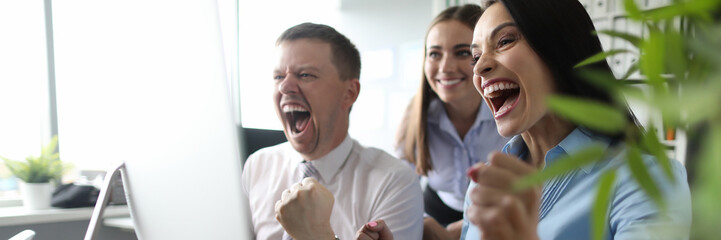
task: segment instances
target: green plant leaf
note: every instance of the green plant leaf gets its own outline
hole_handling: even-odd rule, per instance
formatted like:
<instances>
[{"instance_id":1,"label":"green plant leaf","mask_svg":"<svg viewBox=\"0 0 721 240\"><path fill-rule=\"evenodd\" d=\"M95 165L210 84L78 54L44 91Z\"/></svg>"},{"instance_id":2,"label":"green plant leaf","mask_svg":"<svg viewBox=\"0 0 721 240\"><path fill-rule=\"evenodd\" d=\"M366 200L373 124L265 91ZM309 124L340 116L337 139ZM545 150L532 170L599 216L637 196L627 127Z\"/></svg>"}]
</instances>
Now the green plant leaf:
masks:
<instances>
[{"instance_id":1,"label":"green plant leaf","mask_svg":"<svg viewBox=\"0 0 721 240\"><path fill-rule=\"evenodd\" d=\"M629 18L637 20L641 20L642 17L641 12L634 0L624 0L624 6L625 10L628 15Z\"/></svg>"},{"instance_id":2,"label":"green plant leaf","mask_svg":"<svg viewBox=\"0 0 721 240\"><path fill-rule=\"evenodd\" d=\"M4 162L6 166L10 171L11 173L20 179L24 181L27 181L28 177L29 167L27 163L11 160L3 157Z\"/></svg>"},{"instance_id":3,"label":"green plant leaf","mask_svg":"<svg viewBox=\"0 0 721 240\"><path fill-rule=\"evenodd\" d=\"M58 138L56 134L48 143L48 144L43 147L41 152L41 156L47 156L51 155L56 152L57 145L58 141Z\"/></svg>"},{"instance_id":4,"label":"green plant leaf","mask_svg":"<svg viewBox=\"0 0 721 240\"><path fill-rule=\"evenodd\" d=\"M594 86L613 93L618 89L626 85L625 82L617 80L611 73L594 69L586 68L579 68L575 71L581 78L589 83Z\"/></svg>"},{"instance_id":5,"label":"green plant leaf","mask_svg":"<svg viewBox=\"0 0 721 240\"><path fill-rule=\"evenodd\" d=\"M683 5L679 4L675 4L658 8L649 10L645 12L643 18L649 20L653 21L657 21L666 19L670 19L684 14L688 11L685 10Z\"/></svg>"},{"instance_id":6,"label":"green plant leaf","mask_svg":"<svg viewBox=\"0 0 721 240\"><path fill-rule=\"evenodd\" d=\"M571 121L578 124L600 131L611 134L620 132L626 127L627 121L623 113L617 109L602 103L582 98L558 95L553 95L546 98L549 108Z\"/></svg>"},{"instance_id":7,"label":"green plant leaf","mask_svg":"<svg viewBox=\"0 0 721 240\"><path fill-rule=\"evenodd\" d=\"M665 93L657 93L645 100L655 109L660 110L664 121L668 121L670 124L679 125L682 120L685 125L691 125L696 124L720 113L721 109L717 105L721 100L721 96L718 91L721 89L721 79L717 78L717 80L704 83L686 84L680 94L667 92Z\"/></svg>"},{"instance_id":8,"label":"green plant leaf","mask_svg":"<svg viewBox=\"0 0 721 240\"><path fill-rule=\"evenodd\" d=\"M642 38L638 36L629 33L613 31L611 30L600 30L595 32L598 34L608 35L609 36L623 39L627 41L637 48L640 48L642 40Z\"/></svg>"},{"instance_id":9,"label":"green plant leaf","mask_svg":"<svg viewBox=\"0 0 721 240\"><path fill-rule=\"evenodd\" d=\"M56 153L52 154L52 155L47 158L54 161L56 160L59 160L59 153Z\"/></svg>"},{"instance_id":10,"label":"green plant leaf","mask_svg":"<svg viewBox=\"0 0 721 240\"><path fill-rule=\"evenodd\" d=\"M628 148L627 156L628 158L628 165L633 177L645 192L657 205L661 209L665 208L663 200L660 191L648 172L646 166L643 162L641 154L639 150L636 146L630 145Z\"/></svg>"},{"instance_id":11,"label":"green plant leaf","mask_svg":"<svg viewBox=\"0 0 721 240\"><path fill-rule=\"evenodd\" d=\"M592 215L592 239L596 240L600 240L605 239L605 235L606 231L608 210L610 200L612 195L615 179L616 174L615 169L605 172L601 177L597 189L596 199L593 206Z\"/></svg>"},{"instance_id":12,"label":"green plant leaf","mask_svg":"<svg viewBox=\"0 0 721 240\"><path fill-rule=\"evenodd\" d=\"M693 0L689 1L677 1L671 5L662 7L644 12L642 18L647 20L656 21L675 18L676 17L686 15L692 15L704 18L705 19L711 19L709 11L717 8L720 2L721 1L715 0Z\"/></svg>"},{"instance_id":13,"label":"green plant leaf","mask_svg":"<svg viewBox=\"0 0 721 240\"><path fill-rule=\"evenodd\" d=\"M707 61L711 63L721 64L721 45L717 44L721 41L721 28L710 26L701 25L696 27L698 37L689 39L689 48L691 48L692 52L695 56L701 57L701 60Z\"/></svg>"},{"instance_id":14,"label":"green plant leaf","mask_svg":"<svg viewBox=\"0 0 721 240\"><path fill-rule=\"evenodd\" d=\"M670 19L665 22L664 27L665 52L667 57L665 59L665 66L667 70L666 72L672 74L677 78L684 78L685 73L688 69L688 59L689 57L685 48L685 42L683 38L679 32L674 28L673 23L673 19Z\"/></svg>"},{"instance_id":15,"label":"green plant leaf","mask_svg":"<svg viewBox=\"0 0 721 240\"><path fill-rule=\"evenodd\" d=\"M717 54L720 52L719 49L713 49L710 43L702 40L692 39L689 44L692 49L694 54L697 58L701 58L705 62L717 63L721 63L721 55Z\"/></svg>"},{"instance_id":16,"label":"green plant leaf","mask_svg":"<svg viewBox=\"0 0 721 240\"><path fill-rule=\"evenodd\" d=\"M636 86L630 86L625 88L619 89L619 90L624 97L631 99L638 100L644 102L648 102L649 100L645 93L644 92L640 87L641 86L647 86L644 84L639 84Z\"/></svg>"},{"instance_id":17,"label":"green plant leaf","mask_svg":"<svg viewBox=\"0 0 721 240\"><path fill-rule=\"evenodd\" d=\"M664 88L665 79L660 75L663 73L665 54L664 55L665 45L664 35L661 30L653 23L647 23L649 34L648 39L642 42L641 53L644 57L639 61L641 72L646 76L649 83L656 90L663 90Z\"/></svg>"},{"instance_id":18,"label":"green plant leaf","mask_svg":"<svg viewBox=\"0 0 721 240\"><path fill-rule=\"evenodd\" d=\"M540 184L551 178L565 173L577 168L600 160L607 148L598 144L593 144L573 154L564 156L559 159L552 165L548 166L541 171L535 173L526 177L525 177L514 183L513 188L514 190L519 191L523 190L535 185Z\"/></svg>"},{"instance_id":19,"label":"green plant leaf","mask_svg":"<svg viewBox=\"0 0 721 240\"><path fill-rule=\"evenodd\" d=\"M665 151L665 147L661 144L657 135L656 134L656 129L652 126L643 134L641 139L644 149L654 156L659 163L667 177L673 182L674 182L675 177L672 171L670 161Z\"/></svg>"},{"instance_id":20,"label":"green plant leaf","mask_svg":"<svg viewBox=\"0 0 721 240\"><path fill-rule=\"evenodd\" d=\"M622 49L618 49L616 50L612 50L608 51L600 52L586 59L574 66L574 68L582 67L583 66L601 61L606 60L606 58L617 54L629 52L629 50Z\"/></svg>"},{"instance_id":21,"label":"green plant leaf","mask_svg":"<svg viewBox=\"0 0 721 240\"><path fill-rule=\"evenodd\" d=\"M57 146L57 136L55 136L48 144L41 148L41 153L38 157L30 156L26 158L24 162L10 160L3 157L4 161L11 173L23 181L29 183L44 183L54 179L59 179L62 175L65 169L67 169L59 158L59 155L56 150Z\"/></svg>"},{"instance_id":22,"label":"green plant leaf","mask_svg":"<svg viewBox=\"0 0 721 240\"><path fill-rule=\"evenodd\" d=\"M629 78L634 72L639 71L639 66L638 62L633 62L626 71L624 75L620 78L624 80Z\"/></svg>"},{"instance_id":23,"label":"green plant leaf","mask_svg":"<svg viewBox=\"0 0 721 240\"><path fill-rule=\"evenodd\" d=\"M717 214L721 211L721 205L718 204L718 199L721 199L721 179L718 174L721 172L721 147L721 121L717 119L709 123L708 128L703 131L702 145L700 151L701 154L698 159L689 159L689 161L698 161L697 172L692 192L693 196L693 207L694 224L691 232L695 239L712 239L718 235L718 222L721 222L721 215Z\"/></svg>"}]
</instances>

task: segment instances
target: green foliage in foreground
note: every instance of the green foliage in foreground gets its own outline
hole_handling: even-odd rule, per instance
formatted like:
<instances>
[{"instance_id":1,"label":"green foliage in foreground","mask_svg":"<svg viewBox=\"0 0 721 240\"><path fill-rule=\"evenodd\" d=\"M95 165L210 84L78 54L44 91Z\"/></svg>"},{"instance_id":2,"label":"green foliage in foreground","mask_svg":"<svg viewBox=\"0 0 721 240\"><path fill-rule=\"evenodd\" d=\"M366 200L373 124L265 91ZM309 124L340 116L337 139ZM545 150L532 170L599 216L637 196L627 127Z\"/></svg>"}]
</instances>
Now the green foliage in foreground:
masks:
<instances>
[{"instance_id":1,"label":"green foliage in foreground","mask_svg":"<svg viewBox=\"0 0 721 240\"><path fill-rule=\"evenodd\" d=\"M691 239L717 239L721 231L717 224L721 221L721 176L721 86L721 20L721 0L675 0L668 6L644 11L639 8L634 0L623 1L629 19L641 23L646 30L643 37L627 33L611 31L598 31L597 33L627 41L639 50L638 62L634 63L620 79L582 69L585 65L604 60L609 56L632 53L626 49L615 49L597 54L581 62L576 66L580 73L593 85L611 92L617 102L611 106L567 96L552 96L547 101L550 109L576 123L601 132L612 133L624 133L628 136L625 140L627 161L634 179L663 212L666 205L657 185L649 175L641 160L641 154L653 154L669 180L675 178L670 169L670 160L666 155L664 145L660 142L653 122L647 123L645 131L638 131L625 123L623 118L627 100L641 103L652 111L659 113L664 123L687 133L694 140L701 143L697 154L689 156L686 162L689 173L694 173L694 180L691 184L694 216ZM586 150L558 161L559 168L552 172L544 171L521 180L514 186L521 188L538 184L563 172L599 160L605 152L599 150L597 146L591 146ZM607 210L612 193L615 174L613 169L604 174L599 183L591 221L593 225L592 239L604 239ZM626 81L631 74L637 71L642 75L642 80ZM664 229L672 234L673 229Z\"/></svg>"}]
</instances>

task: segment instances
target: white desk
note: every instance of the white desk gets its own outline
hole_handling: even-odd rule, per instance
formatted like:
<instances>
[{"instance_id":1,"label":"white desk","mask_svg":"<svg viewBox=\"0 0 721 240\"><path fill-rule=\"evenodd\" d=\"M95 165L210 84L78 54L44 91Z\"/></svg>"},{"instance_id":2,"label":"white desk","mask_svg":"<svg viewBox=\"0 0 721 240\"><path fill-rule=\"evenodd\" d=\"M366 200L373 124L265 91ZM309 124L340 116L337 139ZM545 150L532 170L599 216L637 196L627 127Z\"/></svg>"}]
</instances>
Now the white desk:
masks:
<instances>
[{"instance_id":1,"label":"white desk","mask_svg":"<svg viewBox=\"0 0 721 240\"><path fill-rule=\"evenodd\" d=\"M131 218L129 217L113 217L109 218L105 218L102 223L106 226L119 228L125 230L134 230L134 225Z\"/></svg>"},{"instance_id":2,"label":"white desk","mask_svg":"<svg viewBox=\"0 0 721 240\"><path fill-rule=\"evenodd\" d=\"M0 209L0 227L7 226L22 225L48 223L89 220L93 211L93 207L77 208L63 209L65 208L54 208L39 210L29 210L22 207L5 207ZM120 206L108 206L105 210L104 217L125 217L129 216L129 211L126 205Z\"/></svg>"}]
</instances>

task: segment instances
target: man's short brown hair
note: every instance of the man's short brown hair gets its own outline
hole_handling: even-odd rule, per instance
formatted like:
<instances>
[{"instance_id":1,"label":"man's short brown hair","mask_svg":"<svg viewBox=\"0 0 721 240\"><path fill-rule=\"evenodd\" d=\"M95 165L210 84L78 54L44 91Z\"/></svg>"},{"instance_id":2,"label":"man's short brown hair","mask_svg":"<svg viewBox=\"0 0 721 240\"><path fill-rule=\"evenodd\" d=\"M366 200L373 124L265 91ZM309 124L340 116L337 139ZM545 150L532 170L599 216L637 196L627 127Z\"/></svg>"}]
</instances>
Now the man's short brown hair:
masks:
<instances>
[{"instance_id":1,"label":"man's short brown hair","mask_svg":"<svg viewBox=\"0 0 721 240\"><path fill-rule=\"evenodd\" d=\"M283 32L277 40L275 45L279 45L284 41L288 41L300 39L317 39L330 44L332 53L331 59L338 71L340 80L347 80L355 78L359 80L361 64L359 52L355 46L350 40L330 26L305 22L292 27Z\"/></svg>"}]
</instances>

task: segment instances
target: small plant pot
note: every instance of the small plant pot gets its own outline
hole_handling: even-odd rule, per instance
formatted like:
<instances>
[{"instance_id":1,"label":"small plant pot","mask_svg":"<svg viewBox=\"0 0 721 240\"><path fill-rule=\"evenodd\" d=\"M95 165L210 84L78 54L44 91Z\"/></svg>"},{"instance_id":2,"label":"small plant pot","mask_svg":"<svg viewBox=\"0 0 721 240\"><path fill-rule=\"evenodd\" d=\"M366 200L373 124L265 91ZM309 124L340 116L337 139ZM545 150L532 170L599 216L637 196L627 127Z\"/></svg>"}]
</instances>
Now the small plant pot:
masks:
<instances>
[{"instance_id":1,"label":"small plant pot","mask_svg":"<svg viewBox=\"0 0 721 240\"><path fill-rule=\"evenodd\" d=\"M19 185L19 189L23 200L23 206L27 209L32 210L47 209L51 207L51 199L53 188L52 183L27 183L20 181Z\"/></svg>"}]
</instances>

